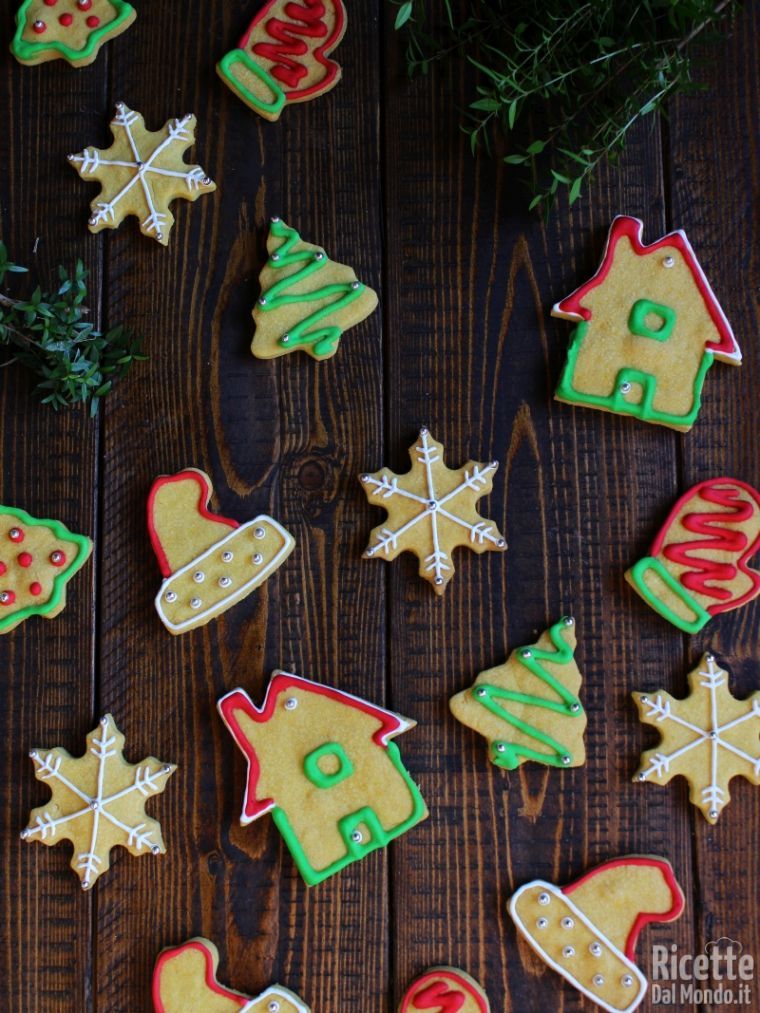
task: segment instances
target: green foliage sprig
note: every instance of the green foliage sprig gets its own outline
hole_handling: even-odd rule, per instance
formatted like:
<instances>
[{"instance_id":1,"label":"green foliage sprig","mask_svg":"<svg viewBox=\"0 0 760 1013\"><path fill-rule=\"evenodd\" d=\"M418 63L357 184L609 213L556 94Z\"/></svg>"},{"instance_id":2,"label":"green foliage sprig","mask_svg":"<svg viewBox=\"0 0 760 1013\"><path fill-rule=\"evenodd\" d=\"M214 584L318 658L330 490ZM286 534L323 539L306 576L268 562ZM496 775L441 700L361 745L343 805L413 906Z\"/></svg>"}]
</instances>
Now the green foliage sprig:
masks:
<instances>
[{"instance_id":1,"label":"green foliage sprig","mask_svg":"<svg viewBox=\"0 0 760 1013\"><path fill-rule=\"evenodd\" d=\"M134 362L147 358L140 351L141 339L122 326L113 327L104 334L84 319L88 312L83 303L87 295L86 280L88 273L79 259L72 275L59 266L59 286L54 292L44 292L38 286L27 300L14 299L0 292L0 345L8 350L9 356L1 365L20 363L39 377L36 387L43 402L58 408L88 401L92 417L97 413L100 401L111 389L113 382L124 375ZM8 273L22 273L28 270L9 261L5 245L0 241L0 286Z\"/></svg>"},{"instance_id":2,"label":"green foliage sprig","mask_svg":"<svg viewBox=\"0 0 760 1013\"><path fill-rule=\"evenodd\" d=\"M696 37L719 39L722 20L738 5L734 0L574 0L474 0L418 0L390 0L397 9L395 27L406 31L406 61L410 73L427 73L434 64L451 59L466 59L477 71L476 94L469 104L463 129L469 134L473 153L481 142L491 152L494 132L506 138L505 162L522 168L532 196L530 206L548 210L560 189L568 189L570 203L575 201L603 158L618 156L633 125L658 110L672 95L696 90L688 47Z\"/></svg>"}]
</instances>

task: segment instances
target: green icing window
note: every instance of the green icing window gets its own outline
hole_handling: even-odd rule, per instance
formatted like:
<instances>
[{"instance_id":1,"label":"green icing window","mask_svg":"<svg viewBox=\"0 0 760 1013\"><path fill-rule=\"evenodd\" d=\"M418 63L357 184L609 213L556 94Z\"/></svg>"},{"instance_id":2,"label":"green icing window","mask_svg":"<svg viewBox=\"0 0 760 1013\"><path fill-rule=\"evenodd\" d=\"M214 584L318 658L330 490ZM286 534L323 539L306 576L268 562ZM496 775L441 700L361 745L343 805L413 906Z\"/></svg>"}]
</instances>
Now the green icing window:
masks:
<instances>
[{"instance_id":1,"label":"green icing window","mask_svg":"<svg viewBox=\"0 0 760 1013\"><path fill-rule=\"evenodd\" d=\"M635 302L631 310L628 323L630 331L635 335L662 341L666 341L671 336L676 320L676 314L675 310L665 305L656 303L650 300L640 299Z\"/></svg>"},{"instance_id":2,"label":"green icing window","mask_svg":"<svg viewBox=\"0 0 760 1013\"><path fill-rule=\"evenodd\" d=\"M327 742L320 746L305 757L304 762L304 772L307 778L317 787L325 789L335 786L353 774L353 767L344 749L339 743Z\"/></svg>"}]
</instances>

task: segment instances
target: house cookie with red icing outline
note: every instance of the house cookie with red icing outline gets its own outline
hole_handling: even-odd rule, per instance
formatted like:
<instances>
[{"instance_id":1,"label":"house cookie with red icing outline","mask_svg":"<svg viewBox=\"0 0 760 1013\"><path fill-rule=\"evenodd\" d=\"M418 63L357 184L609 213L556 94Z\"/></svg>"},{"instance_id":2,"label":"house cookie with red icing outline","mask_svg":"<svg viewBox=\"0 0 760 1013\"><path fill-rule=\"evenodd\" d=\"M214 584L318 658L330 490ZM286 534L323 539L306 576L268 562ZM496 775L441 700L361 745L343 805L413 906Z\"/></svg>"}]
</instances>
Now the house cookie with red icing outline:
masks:
<instances>
[{"instance_id":1,"label":"house cookie with red icing outline","mask_svg":"<svg viewBox=\"0 0 760 1013\"><path fill-rule=\"evenodd\" d=\"M294 549L295 541L290 533L270 516L261 515L243 524L209 511L209 504L213 489L209 475L197 469L189 468L174 474L159 477L154 483L148 499L148 525L151 541L165 579L155 599L155 607L163 623L172 634L180 634L205 624L250 594L281 565Z\"/></svg>"},{"instance_id":2,"label":"house cookie with red icing outline","mask_svg":"<svg viewBox=\"0 0 760 1013\"><path fill-rule=\"evenodd\" d=\"M227 53L217 65L217 74L249 107L270 121L276 121L286 104L307 101L332 89L341 79L341 67L328 57L341 41L346 29L346 12L342 0L268 0L254 18L236 49Z\"/></svg>"},{"instance_id":3,"label":"house cookie with red icing outline","mask_svg":"<svg viewBox=\"0 0 760 1013\"><path fill-rule=\"evenodd\" d=\"M618 216L613 220L599 269L593 277L552 308L552 315L576 322L565 366L555 394L556 400L631 416L687 433L697 417L706 373L715 359L734 365L741 364L741 353L730 325L711 288L683 230L677 230L647 246L642 243L643 222L632 216Z\"/></svg>"}]
</instances>

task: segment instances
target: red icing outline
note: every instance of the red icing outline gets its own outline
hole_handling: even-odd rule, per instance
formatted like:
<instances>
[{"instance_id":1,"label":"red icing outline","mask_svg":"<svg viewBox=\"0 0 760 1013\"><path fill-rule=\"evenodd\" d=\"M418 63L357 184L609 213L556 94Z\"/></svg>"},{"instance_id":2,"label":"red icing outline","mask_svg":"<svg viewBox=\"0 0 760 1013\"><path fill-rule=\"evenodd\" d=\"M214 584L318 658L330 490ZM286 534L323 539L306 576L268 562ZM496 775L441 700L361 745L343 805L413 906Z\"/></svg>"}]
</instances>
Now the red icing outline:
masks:
<instances>
[{"instance_id":1,"label":"red icing outline","mask_svg":"<svg viewBox=\"0 0 760 1013\"><path fill-rule=\"evenodd\" d=\"M212 953L206 945L197 938L177 947L164 950L159 954L154 969L152 985L152 996L155 1009L155 1013L166 1013L166 1009L161 999L160 993L161 983L161 975L165 964L176 956L188 950L196 950L203 954L205 962L205 982L214 993L227 999L240 1001L239 1008L243 1008L251 999L242 994L228 989L220 984L216 978L216 970Z\"/></svg>"},{"instance_id":2,"label":"red icing outline","mask_svg":"<svg viewBox=\"0 0 760 1013\"><path fill-rule=\"evenodd\" d=\"M475 1000L481 1013L488 1013L488 1004L473 988L472 982L460 976L453 970L438 969L426 972L412 983L402 997L399 1013L406 1013L410 1010L433 1010L439 1013L459 1013L467 996ZM466 995L449 992L447 985L441 982L442 978L452 983L454 987L462 990ZM447 988L447 992L434 991L436 982L441 988ZM417 1005L416 1000L421 997L425 1005ZM425 986L429 980L433 983L427 990ZM456 1006L456 1000L461 997L462 1001ZM428 994L423 995L420 989Z\"/></svg>"},{"instance_id":3,"label":"red icing outline","mask_svg":"<svg viewBox=\"0 0 760 1013\"><path fill-rule=\"evenodd\" d=\"M737 608L756 597L760 591L760 572L749 568L746 564L760 549L760 533L738 560L731 577L726 577L721 574L722 567L731 565L714 563L709 567L710 560L704 560L704 580L734 579L737 568L750 579L752 586L744 595L737 599L729 597L727 601L708 606L707 611L712 615ZM723 477L704 481L691 488L680 498L670 512L655 540L649 554L655 556L659 554L671 527L684 505L692 499L700 498L711 501L701 495L701 490L713 488L722 484L744 491L760 513L760 492L741 480L728 477ZM713 589L714 594L704 591L700 592L684 579L694 575L686 573L679 579L683 586L709 597L716 597L719 589ZM692 517L708 517L725 520L731 515L713 512L709 514L689 514L684 517L683 522ZM691 542L683 542L671 543L676 546L686 546L692 549L705 545L695 540ZM683 565L693 565L691 561L685 564L679 559L674 559ZM662 554L669 558L666 546ZM720 537L717 532L708 532Z\"/></svg>"},{"instance_id":4,"label":"red icing outline","mask_svg":"<svg viewBox=\"0 0 760 1013\"><path fill-rule=\"evenodd\" d=\"M342 0L327 0L333 7L335 14L335 30L321 45L312 50L305 41L299 45L299 36L313 36L313 31L310 27L312 8L322 8L322 12L326 13L326 4L321 0L303 0L299 3L292 0L284 5L283 14L292 16L292 21L284 21L273 17L272 22L282 34L271 43L261 42L255 44L251 51L265 57L276 65L271 74L282 82L284 77L276 72L284 65L298 63L287 57L311 55L325 70L325 77L310 87L301 90L296 86L285 92L286 100L291 101L320 94L332 86L341 70L339 64L328 58L328 54L340 43L345 29L345 10ZM269 0L255 16L239 43L239 48L246 50L251 36L257 26L266 18L273 7L281 5L282 0ZM306 14L306 18L294 17L290 14L289 7ZM278 49L285 58L271 56L271 49ZM304 67L302 75L293 70L289 76L301 77L308 73ZM269 23L263 27L269 36ZM296 48L287 49L289 43ZM263 52L259 46L266 47Z\"/></svg>"},{"instance_id":5,"label":"red icing outline","mask_svg":"<svg viewBox=\"0 0 760 1013\"><path fill-rule=\"evenodd\" d=\"M298 689L335 700L349 707L360 710L380 721L382 726L372 735L373 742L382 747L386 746L389 738L405 729L407 723L397 716L386 710L345 692L278 670L274 672L267 688L261 709L255 706L246 692L241 689L233 690L218 701L217 707L225 724L248 761L248 771L243 810L241 821L247 823L270 811L277 804L274 799L256 800L256 791L260 770L260 766L255 749L245 735L235 716L235 711L243 711L250 719L259 724L267 723L273 716L278 697L291 688Z\"/></svg>"},{"instance_id":6,"label":"red icing outline","mask_svg":"<svg viewBox=\"0 0 760 1013\"><path fill-rule=\"evenodd\" d=\"M589 321L592 315L591 311L581 306L582 299L591 291L603 283L612 266L616 246L621 238L626 237L631 241L633 251L639 256L647 256L664 247L675 246L684 258L690 270L710 316L720 336L720 342L706 342L705 348L717 355L723 355L735 361L741 361L741 352L731 327L699 264L698 260L683 230L677 230L666 235L649 246L642 243L643 221L634 217L621 215L615 217L611 225L601 264L593 277L555 305L553 313L574 319Z\"/></svg>"},{"instance_id":7,"label":"red icing outline","mask_svg":"<svg viewBox=\"0 0 760 1013\"><path fill-rule=\"evenodd\" d=\"M671 864L662 859L639 856L631 856L609 861L591 870L573 883L563 888L560 892L569 896L580 886L600 873L616 867L647 866L657 868L662 874L671 893L673 904L669 911L663 913L640 911L626 940L625 955L635 965L635 949L639 934L646 925L653 922L669 922L678 918L684 910L685 898L682 890L676 879Z\"/></svg>"},{"instance_id":8,"label":"red icing outline","mask_svg":"<svg viewBox=\"0 0 760 1013\"><path fill-rule=\"evenodd\" d=\"M163 577L169 577L173 572L161 544L154 520L154 503L158 490L169 484L180 481L191 479L199 486L199 500L197 508L199 515L204 518L227 525L233 529L239 527L239 523L232 519L211 512L208 507L212 494L212 487L205 474L195 469L186 469L173 475L161 476L155 480L149 494L147 505L147 523L152 546L157 557Z\"/></svg>"}]
</instances>

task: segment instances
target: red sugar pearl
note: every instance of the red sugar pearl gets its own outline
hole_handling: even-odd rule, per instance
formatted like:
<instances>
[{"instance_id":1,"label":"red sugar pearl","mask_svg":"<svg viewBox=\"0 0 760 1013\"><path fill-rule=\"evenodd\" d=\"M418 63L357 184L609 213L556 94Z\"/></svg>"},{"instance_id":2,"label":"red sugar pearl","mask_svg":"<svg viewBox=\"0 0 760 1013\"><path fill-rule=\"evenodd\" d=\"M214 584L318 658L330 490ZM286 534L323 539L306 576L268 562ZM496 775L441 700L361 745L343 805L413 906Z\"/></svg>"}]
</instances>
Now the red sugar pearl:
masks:
<instances>
[{"instance_id":1,"label":"red sugar pearl","mask_svg":"<svg viewBox=\"0 0 760 1013\"><path fill-rule=\"evenodd\" d=\"M94 15L92 15L86 18L86 23L88 27L92 28L96 28L100 23L100 18Z\"/></svg>"},{"instance_id":2,"label":"red sugar pearl","mask_svg":"<svg viewBox=\"0 0 760 1013\"><path fill-rule=\"evenodd\" d=\"M59 16L59 22L62 26L67 27L71 25L73 21L73 16L69 13L65 13Z\"/></svg>"},{"instance_id":3,"label":"red sugar pearl","mask_svg":"<svg viewBox=\"0 0 760 1013\"><path fill-rule=\"evenodd\" d=\"M51 564L55 566L60 567L64 565L66 561L66 557L64 553L60 550L56 550L51 553L50 558Z\"/></svg>"},{"instance_id":4,"label":"red sugar pearl","mask_svg":"<svg viewBox=\"0 0 760 1013\"><path fill-rule=\"evenodd\" d=\"M38 34L45 32L46 28L45 22L41 20L36 20L32 26L34 32Z\"/></svg>"},{"instance_id":5,"label":"red sugar pearl","mask_svg":"<svg viewBox=\"0 0 760 1013\"><path fill-rule=\"evenodd\" d=\"M57 1L58 0L44 0L45 5L51 7L56 5Z\"/></svg>"},{"instance_id":6,"label":"red sugar pearl","mask_svg":"<svg viewBox=\"0 0 760 1013\"><path fill-rule=\"evenodd\" d=\"M92 0L77 0L77 6L80 10L85 11L90 9L92 5Z\"/></svg>"},{"instance_id":7,"label":"red sugar pearl","mask_svg":"<svg viewBox=\"0 0 760 1013\"><path fill-rule=\"evenodd\" d=\"M30 584L29 590L31 594L36 596L40 595L42 591L42 585L38 582L34 582Z\"/></svg>"},{"instance_id":8,"label":"red sugar pearl","mask_svg":"<svg viewBox=\"0 0 760 1013\"><path fill-rule=\"evenodd\" d=\"M21 552L18 557L18 562L21 567L28 568L32 564L33 560L33 556L28 552Z\"/></svg>"},{"instance_id":9,"label":"red sugar pearl","mask_svg":"<svg viewBox=\"0 0 760 1013\"><path fill-rule=\"evenodd\" d=\"M4 575L7 570L6 564L2 562L0 562L0 575Z\"/></svg>"},{"instance_id":10,"label":"red sugar pearl","mask_svg":"<svg viewBox=\"0 0 760 1013\"><path fill-rule=\"evenodd\" d=\"M15 601L16 596L14 592L9 590L5 590L0 593L0 605L12 605Z\"/></svg>"},{"instance_id":11,"label":"red sugar pearl","mask_svg":"<svg viewBox=\"0 0 760 1013\"><path fill-rule=\"evenodd\" d=\"M21 543L24 539L24 533L22 529L14 527L9 530L8 536L12 542Z\"/></svg>"}]
</instances>

